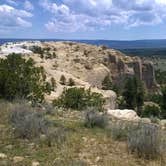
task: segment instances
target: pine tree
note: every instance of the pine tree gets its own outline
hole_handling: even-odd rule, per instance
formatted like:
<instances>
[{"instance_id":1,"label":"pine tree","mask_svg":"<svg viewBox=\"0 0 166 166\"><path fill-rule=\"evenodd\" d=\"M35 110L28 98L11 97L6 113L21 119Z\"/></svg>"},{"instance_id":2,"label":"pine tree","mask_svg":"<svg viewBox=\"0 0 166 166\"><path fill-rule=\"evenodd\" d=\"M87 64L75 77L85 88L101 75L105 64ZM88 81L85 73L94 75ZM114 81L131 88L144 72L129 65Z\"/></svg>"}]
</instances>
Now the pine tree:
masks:
<instances>
[{"instance_id":1,"label":"pine tree","mask_svg":"<svg viewBox=\"0 0 166 166\"><path fill-rule=\"evenodd\" d=\"M104 79L102 83L102 89L105 90L111 90L113 88L112 81L110 75L107 75Z\"/></svg>"},{"instance_id":2,"label":"pine tree","mask_svg":"<svg viewBox=\"0 0 166 166\"><path fill-rule=\"evenodd\" d=\"M66 79L64 75L62 75L60 79L60 84L62 85L66 85Z\"/></svg>"},{"instance_id":3,"label":"pine tree","mask_svg":"<svg viewBox=\"0 0 166 166\"><path fill-rule=\"evenodd\" d=\"M69 78L68 85L69 86L74 86L75 84L74 80L71 78Z\"/></svg>"}]
</instances>

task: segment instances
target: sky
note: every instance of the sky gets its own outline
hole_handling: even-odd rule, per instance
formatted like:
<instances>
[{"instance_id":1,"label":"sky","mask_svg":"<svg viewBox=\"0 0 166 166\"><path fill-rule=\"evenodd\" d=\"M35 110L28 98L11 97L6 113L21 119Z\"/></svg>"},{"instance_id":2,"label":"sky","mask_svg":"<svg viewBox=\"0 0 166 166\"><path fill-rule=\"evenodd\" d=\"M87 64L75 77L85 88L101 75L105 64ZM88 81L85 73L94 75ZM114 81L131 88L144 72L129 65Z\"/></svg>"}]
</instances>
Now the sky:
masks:
<instances>
[{"instance_id":1,"label":"sky","mask_svg":"<svg viewBox=\"0 0 166 166\"><path fill-rule=\"evenodd\" d=\"M151 39L166 39L166 0L0 0L0 38L22 38L41 39L39 38L47 39L93 39L116 40L128 40Z\"/></svg>"}]
</instances>

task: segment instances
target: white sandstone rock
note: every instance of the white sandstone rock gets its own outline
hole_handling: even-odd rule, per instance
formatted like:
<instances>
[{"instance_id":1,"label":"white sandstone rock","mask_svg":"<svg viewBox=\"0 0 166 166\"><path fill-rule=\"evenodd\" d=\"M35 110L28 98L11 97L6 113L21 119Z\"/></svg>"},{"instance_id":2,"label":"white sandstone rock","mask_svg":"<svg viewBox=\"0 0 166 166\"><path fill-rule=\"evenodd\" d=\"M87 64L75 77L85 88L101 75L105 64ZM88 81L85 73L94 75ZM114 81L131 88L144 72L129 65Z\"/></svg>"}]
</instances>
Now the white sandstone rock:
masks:
<instances>
[{"instance_id":1,"label":"white sandstone rock","mask_svg":"<svg viewBox=\"0 0 166 166\"><path fill-rule=\"evenodd\" d=\"M0 159L4 159L7 158L7 155L3 153L0 153Z\"/></svg>"},{"instance_id":2,"label":"white sandstone rock","mask_svg":"<svg viewBox=\"0 0 166 166\"><path fill-rule=\"evenodd\" d=\"M116 110L109 110L108 109L107 114L116 118L121 119L132 121L140 120L140 118L134 110L130 110L126 109L122 110L118 109Z\"/></svg>"}]
</instances>

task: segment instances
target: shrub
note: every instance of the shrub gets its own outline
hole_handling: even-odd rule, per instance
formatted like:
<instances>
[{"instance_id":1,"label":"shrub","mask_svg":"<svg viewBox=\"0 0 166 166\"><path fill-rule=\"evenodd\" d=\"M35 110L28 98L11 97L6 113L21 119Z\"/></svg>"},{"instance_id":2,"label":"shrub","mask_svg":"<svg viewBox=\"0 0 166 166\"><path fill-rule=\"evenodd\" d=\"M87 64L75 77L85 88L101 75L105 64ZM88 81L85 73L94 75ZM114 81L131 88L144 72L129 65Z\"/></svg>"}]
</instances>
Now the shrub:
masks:
<instances>
[{"instance_id":1,"label":"shrub","mask_svg":"<svg viewBox=\"0 0 166 166\"><path fill-rule=\"evenodd\" d=\"M66 79L64 75L62 75L60 79L60 84L62 85L66 85Z\"/></svg>"},{"instance_id":2,"label":"shrub","mask_svg":"<svg viewBox=\"0 0 166 166\"><path fill-rule=\"evenodd\" d=\"M75 84L74 80L71 78L69 78L68 85L69 86L74 86Z\"/></svg>"},{"instance_id":3,"label":"shrub","mask_svg":"<svg viewBox=\"0 0 166 166\"><path fill-rule=\"evenodd\" d=\"M46 131L48 132L44 133L46 134L41 136L44 138L40 140L44 142L41 143L44 143L48 146L50 147L54 145L55 144L61 146L63 142L64 143L66 140L66 132L64 128L60 127L55 127L57 128L52 128Z\"/></svg>"},{"instance_id":4,"label":"shrub","mask_svg":"<svg viewBox=\"0 0 166 166\"><path fill-rule=\"evenodd\" d=\"M78 88L74 87L76 88L64 89L64 90L60 98L56 100L53 101L53 104L56 106L60 106L66 108L74 109L77 110L81 110L85 109L85 108L90 106L91 107L97 107L98 109L98 110L102 111L103 107L103 105L105 101L100 94L91 92L90 90L86 90L83 88Z\"/></svg>"},{"instance_id":5,"label":"shrub","mask_svg":"<svg viewBox=\"0 0 166 166\"><path fill-rule=\"evenodd\" d=\"M29 105L22 104L18 104L11 109L11 113L10 120L11 123L14 128L14 132L17 137L22 138L30 139L35 138L39 136L42 134L46 133L48 130L49 123L48 122L43 116L42 113L34 111Z\"/></svg>"},{"instance_id":6,"label":"shrub","mask_svg":"<svg viewBox=\"0 0 166 166\"><path fill-rule=\"evenodd\" d=\"M100 114L96 112L95 108L89 108L89 110L85 115L85 119L84 123L86 127L91 128L97 127L101 128L105 128L107 126L108 122L108 117L107 119L106 115L100 115Z\"/></svg>"},{"instance_id":7,"label":"shrub","mask_svg":"<svg viewBox=\"0 0 166 166\"><path fill-rule=\"evenodd\" d=\"M142 115L144 117L153 117L151 116L156 117L160 117L161 110L159 106L157 104L153 103L151 104L149 104L145 105L143 110Z\"/></svg>"},{"instance_id":8,"label":"shrub","mask_svg":"<svg viewBox=\"0 0 166 166\"><path fill-rule=\"evenodd\" d=\"M31 58L27 60L23 59L21 55L22 54L14 54L14 53L7 56L7 59L0 59L0 98L2 98L8 100L13 100L16 98L24 98L30 100L34 102L42 102L44 99L44 95L45 93L49 93L48 89L46 87L47 82L45 81L46 77L44 70L42 67L35 67L35 62Z\"/></svg>"},{"instance_id":9,"label":"shrub","mask_svg":"<svg viewBox=\"0 0 166 166\"><path fill-rule=\"evenodd\" d=\"M115 121L112 121L108 129L107 128L108 132L106 133L110 132L109 135L111 135L112 139L116 140L121 141L127 140L128 133L135 128L134 127L134 126L129 123L128 123L124 121L119 120Z\"/></svg>"},{"instance_id":10,"label":"shrub","mask_svg":"<svg viewBox=\"0 0 166 166\"><path fill-rule=\"evenodd\" d=\"M56 82L54 78L52 76L51 81L52 90L55 90L56 86Z\"/></svg>"},{"instance_id":11,"label":"shrub","mask_svg":"<svg viewBox=\"0 0 166 166\"><path fill-rule=\"evenodd\" d=\"M158 157L160 154L161 156L160 145L161 142L160 137L160 130L158 126L150 124L146 124L140 123L139 127L135 130L129 133L127 142L128 148L130 152L135 153L140 157L144 157L150 159L152 159Z\"/></svg>"},{"instance_id":12,"label":"shrub","mask_svg":"<svg viewBox=\"0 0 166 166\"><path fill-rule=\"evenodd\" d=\"M111 78L108 74L104 79L102 83L102 89L105 90L112 90L113 86Z\"/></svg>"},{"instance_id":13,"label":"shrub","mask_svg":"<svg viewBox=\"0 0 166 166\"><path fill-rule=\"evenodd\" d=\"M37 46L33 46L31 49L32 52L38 54L43 54L44 52L44 51L41 47Z\"/></svg>"}]
</instances>

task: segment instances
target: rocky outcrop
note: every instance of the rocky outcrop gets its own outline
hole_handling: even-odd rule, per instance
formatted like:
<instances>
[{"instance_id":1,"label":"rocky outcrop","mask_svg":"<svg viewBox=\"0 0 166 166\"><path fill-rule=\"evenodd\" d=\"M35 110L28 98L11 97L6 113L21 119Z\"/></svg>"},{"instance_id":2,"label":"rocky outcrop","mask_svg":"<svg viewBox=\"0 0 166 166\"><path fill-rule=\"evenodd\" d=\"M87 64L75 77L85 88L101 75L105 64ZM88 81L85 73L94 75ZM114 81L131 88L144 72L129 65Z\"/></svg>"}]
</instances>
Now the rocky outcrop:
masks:
<instances>
[{"instance_id":1,"label":"rocky outcrop","mask_svg":"<svg viewBox=\"0 0 166 166\"><path fill-rule=\"evenodd\" d=\"M102 86L102 82L107 75L110 75L114 84L116 84L119 88L124 86L124 82L127 77L135 76L139 78L144 81L147 88L151 90L156 87L154 68L151 62L144 61L137 57L131 57L127 56L119 51L113 49L109 49L105 47L99 47L91 45L71 42L22 42L20 43L11 43L7 45L1 47L1 51L0 53L1 57L13 52L20 53L24 54L26 58L30 57L34 59L37 66L43 66L46 72L47 76L47 80L51 80L52 76L56 80L57 86L56 91L51 92L51 95L46 97L51 100L59 96L62 92L64 87L67 87L67 85L61 85L59 81L61 76L64 75L67 82L71 77L74 81L76 86L82 86L93 90L98 89L107 99L106 106L113 109L115 108L116 94L111 92L101 90ZM40 47L43 52L42 58L40 54L33 52L33 47Z\"/></svg>"},{"instance_id":2,"label":"rocky outcrop","mask_svg":"<svg viewBox=\"0 0 166 166\"><path fill-rule=\"evenodd\" d=\"M118 110L113 110L109 109L107 112L108 115L121 120L133 121L137 121L141 119L140 118L134 110L130 110L124 109L126 110L122 110L116 109Z\"/></svg>"}]
</instances>

